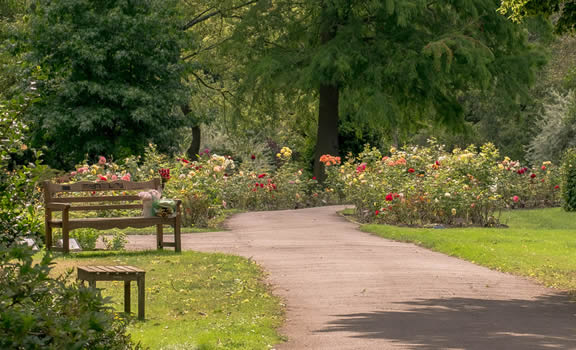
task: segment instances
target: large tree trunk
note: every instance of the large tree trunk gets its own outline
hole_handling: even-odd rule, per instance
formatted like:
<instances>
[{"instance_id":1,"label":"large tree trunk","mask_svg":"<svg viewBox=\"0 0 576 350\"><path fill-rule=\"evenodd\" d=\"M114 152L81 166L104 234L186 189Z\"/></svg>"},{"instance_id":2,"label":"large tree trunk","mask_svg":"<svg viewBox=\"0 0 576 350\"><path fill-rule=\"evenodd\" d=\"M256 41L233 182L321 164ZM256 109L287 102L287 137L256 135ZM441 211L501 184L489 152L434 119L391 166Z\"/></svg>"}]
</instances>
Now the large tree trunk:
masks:
<instances>
[{"instance_id":1,"label":"large tree trunk","mask_svg":"<svg viewBox=\"0 0 576 350\"><path fill-rule=\"evenodd\" d=\"M198 159L198 155L200 151L201 135L201 130L200 125L194 125L192 128L192 141L190 146L187 151L187 156L190 160L194 161Z\"/></svg>"},{"instance_id":2,"label":"large tree trunk","mask_svg":"<svg viewBox=\"0 0 576 350\"><path fill-rule=\"evenodd\" d=\"M319 160L322 155L327 154L338 156L339 152L338 138L339 134L338 128L339 120L339 87L337 83L322 83L319 88L319 104L318 125L316 147L314 161L314 174L319 181L324 181L326 176L324 166ZM338 13L329 1L323 1L322 4L324 18L320 35L320 39L322 46L335 38L337 33Z\"/></svg>"},{"instance_id":3,"label":"large tree trunk","mask_svg":"<svg viewBox=\"0 0 576 350\"><path fill-rule=\"evenodd\" d=\"M339 87L336 85L321 85L319 91L319 107L318 126L316 148L314 162L314 174L320 182L325 179L324 165L318 160L322 155L329 154L334 156L339 155L338 137L339 135L338 127L339 121Z\"/></svg>"},{"instance_id":4,"label":"large tree trunk","mask_svg":"<svg viewBox=\"0 0 576 350\"><path fill-rule=\"evenodd\" d=\"M193 161L198 160L198 155L200 151L201 135L201 129L199 124L194 124L191 129L192 133L192 139L191 144L186 152L186 157ZM187 105L181 105L181 111L187 118L191 111L190 107Z\"/></svg>"}]
</instances>

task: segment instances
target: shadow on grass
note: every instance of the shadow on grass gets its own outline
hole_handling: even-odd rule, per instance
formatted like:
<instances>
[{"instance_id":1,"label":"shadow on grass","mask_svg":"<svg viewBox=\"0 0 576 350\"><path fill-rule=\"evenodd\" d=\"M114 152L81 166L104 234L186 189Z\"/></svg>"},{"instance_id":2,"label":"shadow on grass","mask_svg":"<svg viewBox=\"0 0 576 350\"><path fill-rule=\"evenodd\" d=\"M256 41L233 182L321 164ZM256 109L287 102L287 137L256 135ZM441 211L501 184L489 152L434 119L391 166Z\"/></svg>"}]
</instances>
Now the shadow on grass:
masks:
<instances>
[{"instance_id":1,"label":"shadow on grass","mask_svg":"<svg viewBox=\"0 0 576 350\"><path fill-rule=\"evenodd\" d=\"M166 250L141 250L137 251L92 251L78 252L69 254L55 253L54 256L58 258L67 259L99 258L114 257L122 257L145 256L168 256L181 255L181 253L175 253L174 251Z\"/></svg>"},{"instance_id":2,"label":"shadow on grass","mask_svg":"<svg viewBox=\"0 0 576 350\"><path fill-rule=\"evenodd\" d=\"M352 332L351 337L360 338L387 339L397 343L410 344L409 348L426 350L455 348L480 350L489 349L516 349L520 350L533 349L576 349L576 306L566 294L555 294L532 300L489 300L466 298L426 299L398 303L400 310L338 315L339 319L331 322L329 326L316 332Z\"/></svg>"}]
</instances>

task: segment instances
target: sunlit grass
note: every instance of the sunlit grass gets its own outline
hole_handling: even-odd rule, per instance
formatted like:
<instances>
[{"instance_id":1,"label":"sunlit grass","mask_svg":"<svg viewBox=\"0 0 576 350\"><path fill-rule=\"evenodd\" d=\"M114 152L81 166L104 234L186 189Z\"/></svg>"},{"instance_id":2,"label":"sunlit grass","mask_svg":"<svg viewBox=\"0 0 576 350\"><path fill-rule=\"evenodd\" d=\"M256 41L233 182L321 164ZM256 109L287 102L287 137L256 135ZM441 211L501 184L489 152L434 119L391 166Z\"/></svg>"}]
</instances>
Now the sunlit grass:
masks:
<instances>
[{"instance_id":1,"label":"sunlit grass","mask_svg":"<svg viewBox=\"0 0 576 350\"><path fill-rule=\"evenodd\" d=\"M415 243L421 246L498 270L532 278L548 286L576 292L576 213L568 213L559 208L505 211L501 218L502 223L507 224L510 228L460 228L438 229L409 228L384 225L362 225L361 230L390 239Z\"/></svg>"},{"instance_id":2,"label":"sunlit grass","mask_svg":"<svg viewBox=\"0 0 576 350\"><path fill-rule=\"evenodd\" d=\"M263 273L259 266L250 260L236 256L190 252L179 254L168 252L147 251L149 252L86 252L58 258L54 273L63 273L80 265L132 265L146 270L146 321L133 321L128 329L135 340L153 349L244 349L248 350L267 349L280 342L281 338L275 329L281 325L283 308L279 299L272 295L263 281ZM97 288L103 288L102 295L111 297L113 307L118 311L123 311L123 282L97 282ZM137 311L137 293L135 281L132 290L132 313Z\"/></svg>"}]
</instances>

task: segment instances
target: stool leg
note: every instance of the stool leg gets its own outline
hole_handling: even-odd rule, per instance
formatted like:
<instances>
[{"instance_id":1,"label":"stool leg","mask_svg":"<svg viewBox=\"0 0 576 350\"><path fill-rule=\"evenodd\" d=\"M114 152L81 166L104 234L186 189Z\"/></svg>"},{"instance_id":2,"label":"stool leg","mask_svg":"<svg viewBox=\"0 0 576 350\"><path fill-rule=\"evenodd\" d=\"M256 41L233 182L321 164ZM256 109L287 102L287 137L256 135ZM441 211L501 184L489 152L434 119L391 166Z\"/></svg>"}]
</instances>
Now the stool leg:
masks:
<instances>
[{"instance_id":1,"label":"stool leg","mask_svg":"<svg viewBox=\"0 0 576 350\"><path fill-rule=\"evenodd\" d=\"M175 218L174 230L175 250L175 252L181 252L181 228L180 215Z\"/></svg>"},{"instance_id":2,"label":"stool leg","mask_svg":"<svg viewBox=\"0 0 576 350\"><path fill-rule=\"evenodd\" d=\"M157 241L157 248L158 250L162 250L163 248L163 226L162 224L158 224L156 229Z\"/></svg>"},{"instance_id":3,"label":"stool leg","mask_svg":"<svg viewBox=\"0 0 576 350\"><path fill-rule=\"evenodd\" d=\"M131 310L131 294L130 281L124 281L124 303L125 309L124 307L125 313L130 314Z\"/></svg>"},{"instance_id":4,"label":"stool leg","mask_svg":"<svg viewBox=\"0 0 576 350\"><path fill-rule=\"evenodd\" d=\"M138 290L138 319L143 320L145 319L145 276L141 277L137 280Z\"/></svg>"}]
</instances>

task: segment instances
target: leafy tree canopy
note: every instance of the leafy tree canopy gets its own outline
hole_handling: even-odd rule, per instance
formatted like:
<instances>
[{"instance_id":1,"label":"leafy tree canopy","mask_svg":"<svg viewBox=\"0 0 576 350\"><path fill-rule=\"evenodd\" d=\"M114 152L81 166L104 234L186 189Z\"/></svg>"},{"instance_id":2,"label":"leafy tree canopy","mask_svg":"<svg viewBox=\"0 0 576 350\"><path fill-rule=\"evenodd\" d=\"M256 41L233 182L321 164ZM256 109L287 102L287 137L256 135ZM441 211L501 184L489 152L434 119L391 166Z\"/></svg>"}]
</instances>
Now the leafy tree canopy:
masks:
<instances>
[{"instance_id":1,"label":"leafy tree canopy","mask_svg":"<svg viewBox=\"0 0 576 350\"><path fill-rule=\"evenodd\" d=\"M558 17L555 23L555 32L560 33L573 32L576 28L576 2L569 0L502 0L499 10L502 14L507 16L512 20L519 23L524 17L529 16L543 15L548 17L554 15Z\"/></svg>"},{"instance_id":2,"label":"leafy tree canopy","mask_svg":"<svg viewBox=\"0 0 576 350\"><path fill-rule=\"evenodd\" d=\"M34 77L32 82L42 97L41 102L35 105L30 114L35 145L46 145L52 150L47 155L48 163L61 167L69 167L87 155L105 154L121 157L140 152L150 142L155 142L166 152L174 142L173 131L184 125L185 120L181 113L176 113L175 107L185 101L186 91L181 81L184 63L179 57L187 36L177 21L176 1L151 0L147 1L113 0L100 1L82 0L35 0L29 23L29 60L42 69Z\"/></svg>"},{"instance_id":3,"label":"leafy tree canopy","mask_svg":"<svg viewBox=\"0 0 576 350\"><path fill-rule=\"evenodd\" d=\"M248 75L243 82L247 92L255 96L278 92L294 100L303 95L318 97L319 123L316 159L322 153L337 153L337 129L338 113L344 113L363 121L369 121L375 127L390 125L403 131L418 128L420 123L427 121L437 122L457 127L462 125L464 113L459 97L465 92L477 89L488 91L495 90L512 101L533 81L535 69L544 63L544 58L540 52L529 44L522 28L509 22L496 12L499 2L494 0L465 1L383 0L359 1L329 0L310 2L283 0L259 0L251 9L237 29L235 43ZM323 120L329 120L327 127L323 126ZM323 133L331 133L331 137L323 137Z\"/></svg>"}]
</instances>

